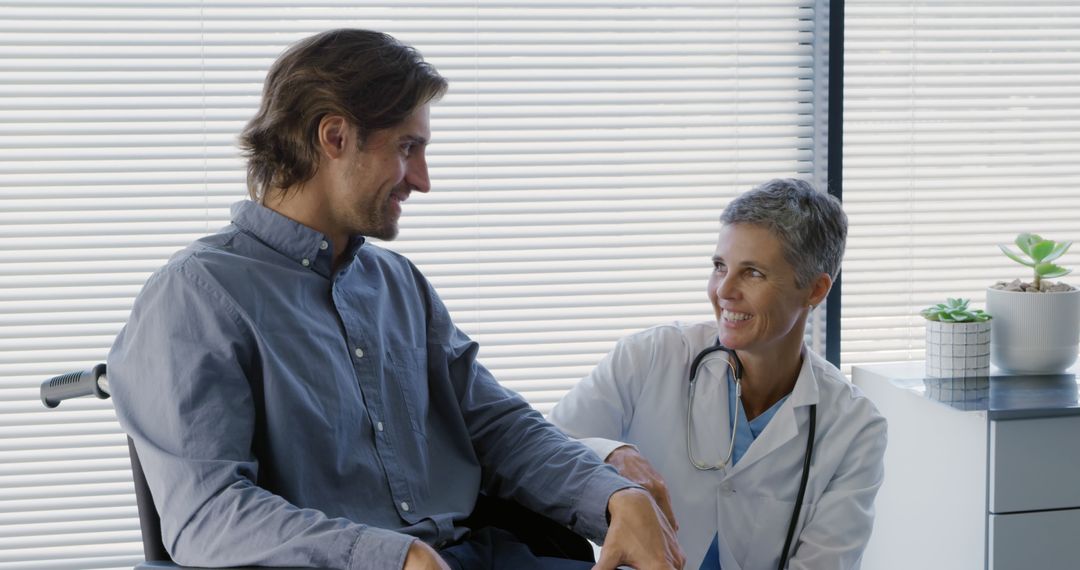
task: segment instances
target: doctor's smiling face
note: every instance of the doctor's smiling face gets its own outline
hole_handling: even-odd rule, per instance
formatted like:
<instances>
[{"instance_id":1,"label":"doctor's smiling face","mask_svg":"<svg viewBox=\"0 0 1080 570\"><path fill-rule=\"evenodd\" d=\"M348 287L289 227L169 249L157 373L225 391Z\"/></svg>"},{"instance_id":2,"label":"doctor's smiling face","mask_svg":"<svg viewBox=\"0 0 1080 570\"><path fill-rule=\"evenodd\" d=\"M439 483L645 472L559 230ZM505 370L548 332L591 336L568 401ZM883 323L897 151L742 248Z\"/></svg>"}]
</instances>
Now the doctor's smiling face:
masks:
<instances>
[{"instance_id":1,"label":"doctor's smiling face","mask_svg":"<svg viewBox=\"0 0 1080 570\"><path fill-rule=\"evenodd\" d=\"M734 349L756 353L799 351L802 344L805 322L811 306L822 302L832 282L825 273L803 288L797 286L795 268L785 259L781 242L765 227L747 223L735 223L722 226L713 259L713 269L708 286L708 295L716 316L720 343Z\"/></svg>"}]
</instances>

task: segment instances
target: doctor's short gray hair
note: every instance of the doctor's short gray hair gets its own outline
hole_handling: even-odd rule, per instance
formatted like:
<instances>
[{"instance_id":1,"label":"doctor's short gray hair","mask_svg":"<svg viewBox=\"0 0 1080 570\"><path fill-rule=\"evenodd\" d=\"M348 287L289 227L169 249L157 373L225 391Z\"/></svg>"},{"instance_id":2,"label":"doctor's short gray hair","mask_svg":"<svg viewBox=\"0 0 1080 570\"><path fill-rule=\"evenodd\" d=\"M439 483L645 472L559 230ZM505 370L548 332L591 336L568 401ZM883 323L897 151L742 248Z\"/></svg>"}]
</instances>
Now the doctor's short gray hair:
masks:
<instances>
[{"instance_id":1,"label":"doctor's short gray hair","mask_svg":"<svg viewBox=\"0 0 1080 570\"><path fill-rule=\"evenodd\" d=\"M796 179L773 179L738 196L726 206L721 216L721 224L752 224L770 230L781 243L785 258L794 267L797 287L805 288L822 272L836 279L845 249L848 222L839 200L828 194L818 191L808 182Z\"/></svg>"}]
</instances>

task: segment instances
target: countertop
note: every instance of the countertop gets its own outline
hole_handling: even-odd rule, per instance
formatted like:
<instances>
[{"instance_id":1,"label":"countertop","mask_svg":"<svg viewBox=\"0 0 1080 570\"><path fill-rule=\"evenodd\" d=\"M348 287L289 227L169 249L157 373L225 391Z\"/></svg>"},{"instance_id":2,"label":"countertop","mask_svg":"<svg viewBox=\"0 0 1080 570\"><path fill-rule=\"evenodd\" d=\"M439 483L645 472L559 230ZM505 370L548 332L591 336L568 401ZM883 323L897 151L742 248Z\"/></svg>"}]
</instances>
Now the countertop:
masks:
<instances>
[{"instance_id":1,"label":"countertop","mask_svg":"<svg viewBox=\"0 0 1080 570\"><path fill-rule=\"evenodd\" d=\"M992 368L989 376L962 378L927 378L922 360L865 365L855 365L852 369L872 374L900 389L964 412L984 411L991 420L1001 420L1080 415L1080 383L1075 366L1063 374L1049 375L1009 375Z\"/></svg>"}]
</instances>

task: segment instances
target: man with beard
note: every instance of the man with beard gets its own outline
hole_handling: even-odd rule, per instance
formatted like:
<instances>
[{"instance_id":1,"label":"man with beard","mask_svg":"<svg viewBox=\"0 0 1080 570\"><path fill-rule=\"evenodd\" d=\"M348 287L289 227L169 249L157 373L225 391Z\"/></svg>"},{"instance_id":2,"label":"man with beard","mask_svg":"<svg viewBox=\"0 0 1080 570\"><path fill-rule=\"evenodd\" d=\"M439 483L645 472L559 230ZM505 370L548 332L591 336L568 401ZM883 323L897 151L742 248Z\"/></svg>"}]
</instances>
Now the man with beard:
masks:
<instances>
[{"instance_id":1,"label":"man with beard","mask_svg":"<svg viewBox=\"0 0 1080 570\"><path fill-rule=\"evenodd\" d=\"M534 556L513 534L469 522L480 494L513 501L595 540L606 540L599 566L611 569L622 562L642 569L682 567L683 559L672 530L649 495L550 425L517 394L502 388L476 359L477 345L456 327L430 283L406 258L371 244L368 238L395 239L403 204L413 193L431 190L424 153L430 137L429 106L443 95L448 83L413 49L382 33L337 29L299 41L277 60L268 74L259 111L243 131L240 144L248 159L249 200L233 205L232 224L182 250L148 280L108 357L109 376L120 424L135 442L161 519L164 545L178 563L198 566L251 565L344 568L589 568L588 563Z\"/></svg>"}]
</instances>

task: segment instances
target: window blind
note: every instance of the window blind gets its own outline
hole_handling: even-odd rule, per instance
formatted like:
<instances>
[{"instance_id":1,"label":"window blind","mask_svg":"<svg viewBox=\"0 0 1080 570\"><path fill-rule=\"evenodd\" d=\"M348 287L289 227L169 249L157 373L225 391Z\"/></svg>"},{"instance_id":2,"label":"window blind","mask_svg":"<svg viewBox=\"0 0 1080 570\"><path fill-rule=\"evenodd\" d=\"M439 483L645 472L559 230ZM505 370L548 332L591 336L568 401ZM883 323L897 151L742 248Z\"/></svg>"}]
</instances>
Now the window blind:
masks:
<instances>
[{"instance_id":1,"label":"window blind","mask_svg":"<svg viewBox=\"0 0 1080 570\"><path fill-rule=\"evenodd\" d=\"M439 290L460 326L482 344L481 359L505 385L519 391L545 413L625 333L663 322L712 318L704 292L721 209L731 196L776 175L812 178L825 188L825 97L814 70L824 68L827 4L815 0L510 2L506 1L106 1L0 0L0 376L0 570L129 568L142 557L125 443L108 400L68 401L52 412L42 409L36 389L43 378L102 362L144 280L176 250L228 223L228 205L247 196L234 138L256 109L265 70L289 43L325 29L352 26L383 30L416 47L452 82L449 94L432 109L433 141L428 154L434 190L407 202L398 241L382 244L412 257ZM820 331L810 338L823 351Z\"/></svg>"},{"instance_id":2,"label":"window blind","mask_svg":"<svg viewBox=\"0 0 1080 570\"><path fill-rule=\"evenodd\" d=\"M985 289L997 281L1030 280L1029 270L1003 256L996 244L1011 244L1018 232L1032 232L1057 240L1080 240L1080 5L1067 1L1005 2L970 2L954 0L907 2L848 0L846 6L845 76L844 201L852 226L844 269L842 357L843 364L924 358L924 325L918 310L949 297L971 298L976 307L985 308ZM1075 247L1062 259L1065 266L1078 267L1080 247ZM1061 279L1077 284L1076 274Z\"/></svg>"}]
</instances>

